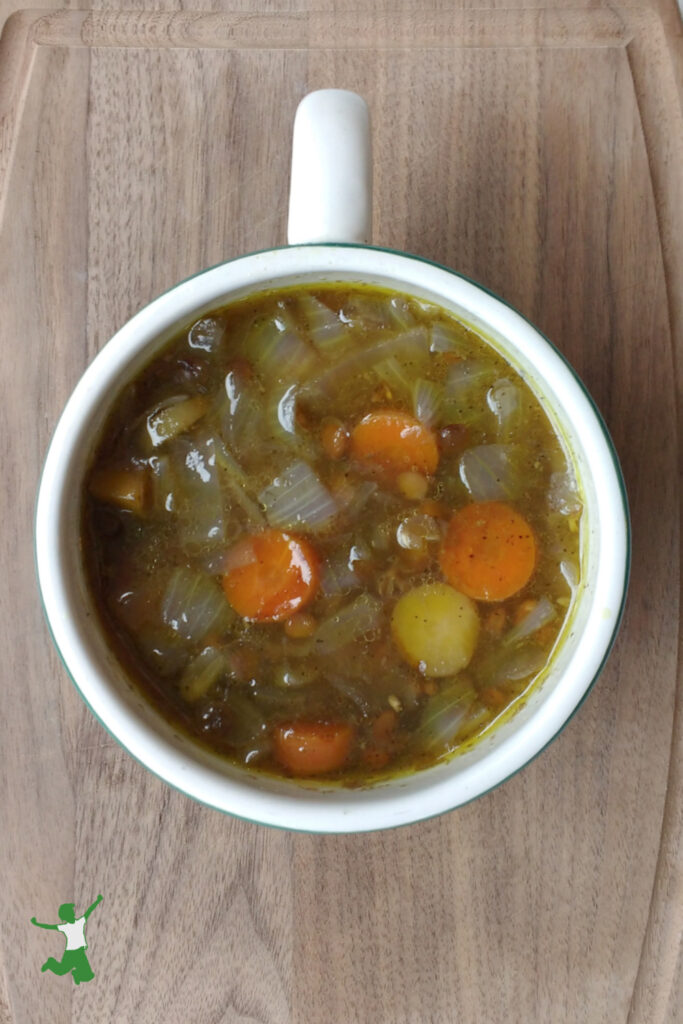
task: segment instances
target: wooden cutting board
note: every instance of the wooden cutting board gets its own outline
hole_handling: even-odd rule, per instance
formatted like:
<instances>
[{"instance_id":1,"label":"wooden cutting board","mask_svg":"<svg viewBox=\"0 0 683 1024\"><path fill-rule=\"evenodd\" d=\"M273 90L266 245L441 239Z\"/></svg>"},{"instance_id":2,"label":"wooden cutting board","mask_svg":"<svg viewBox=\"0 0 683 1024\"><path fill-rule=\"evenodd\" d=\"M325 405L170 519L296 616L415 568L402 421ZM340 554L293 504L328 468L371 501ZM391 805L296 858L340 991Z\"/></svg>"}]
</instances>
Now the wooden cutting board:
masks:
<instances>
[{"instance_id":1,"label":"wooden cutting board","mask_svg":"<svg viewBox=\"0 0 683 1024\"><path fill-rule=\"evenodd\" d=\"M374 14L367 7L354 15L28 12L12 16L0 41L0 220L2 518L0 566L2 648L0 873L2 900L0 1019L16 1024L199 1022L458 1024L671 1024L681 1019L680 949L683 919L681 707L678 675L680 442L674 413L683 334L683 131L675 81L659 22L641 12L621 10ZM455 813L392 833L319 838L267 830L195 805L154 778L124 753L83 707L48 639L33 578L32 511L41 461L59 412L83 368L114 331L147 300L203 265L284 241L291 123L297 102L310 89L330 86L359 90L373 110L376 173L375 241L452 265L499 293L540 326L572 361L601 407L620 453L630 496L634 536L632 582L623 628L606 670L582 709L548 751L503 787ZM45 958L62 953L54 934L31 927L30 917L54 922L59 903L73 900L80 912L100 892L105 897L88 924L89 955L96 977L88 986L39 971Z\"/></svg>"}]
</instances>

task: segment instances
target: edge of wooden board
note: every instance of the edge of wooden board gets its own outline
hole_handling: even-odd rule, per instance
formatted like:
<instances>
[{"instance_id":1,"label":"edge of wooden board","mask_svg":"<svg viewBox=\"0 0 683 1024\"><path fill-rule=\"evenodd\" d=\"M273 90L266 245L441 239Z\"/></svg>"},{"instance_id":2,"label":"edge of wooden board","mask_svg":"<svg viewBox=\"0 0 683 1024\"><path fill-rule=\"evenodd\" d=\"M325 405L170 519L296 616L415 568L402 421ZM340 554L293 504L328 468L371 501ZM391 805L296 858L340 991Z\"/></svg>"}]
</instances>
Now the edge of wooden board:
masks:
<instances>
[{"instance_id":1,"label":"edge of wooden board","mask_svg":"<svg viewBox=\"0 0 683 1024\"><path fill-rule=\"evenodd\" d=\"M628 59L648 157L663 257L676 372L676 394L679 417L679 450L683 450L682 428L683 358L683 123L679 85L662 23L654 11L629 8L582 10L473 10L425 14L417 39L411 22L397 14L374 14L364 10L343 13L321 12L281 14L170 12L58 11L24 10L10 15L0 37L0 225L17 138L37 47L213 48L224 49L430 49L486 47L625 48ZM674 709L667 790L656 871L645 934L627 1024L663 1024L672 1019L683 925L683 711L679 686ZM382 37L381 47L372 41L376 32Z\"/></svg>"}]
</instances>

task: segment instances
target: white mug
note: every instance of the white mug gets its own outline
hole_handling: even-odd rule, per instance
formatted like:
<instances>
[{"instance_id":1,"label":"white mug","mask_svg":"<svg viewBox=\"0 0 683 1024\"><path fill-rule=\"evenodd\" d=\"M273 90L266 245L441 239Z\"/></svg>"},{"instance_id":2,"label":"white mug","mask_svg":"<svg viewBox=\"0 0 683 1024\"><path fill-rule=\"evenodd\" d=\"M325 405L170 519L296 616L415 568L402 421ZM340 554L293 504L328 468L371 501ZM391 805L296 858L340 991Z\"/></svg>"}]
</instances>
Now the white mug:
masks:
<instances>
[{"instance_id":1,"label":"white mug","mask_svg":"<svg viewBox=\"0 0 683 1024\"><path fill-rule=\"evenodd\" d=\"M364 101L350 91L326 90L308 95L300 105L295 122L288 247L246 255L197 274L154 300L120 329L89 366L71 396L55 429L42 474L36 513L36 563L44 608L54 641L79 692L97 718L132 755L163 780L202 803L247 820L293 829L318 832L361 832L415 822L455 808L492 789L527 763L555 737L581 702L601 670L617 631L625 596L629 557L629 530L626 497L618 461L604 423L579 379L555 348L525 318L491 293L451 270L415 256L368 246L371 220L371 175L369 117ZM98 435L119 391L182 324L241 297L278 286L329 281L363 282L388 287L438 305L474 327L521 374L543 404L573 461L584 503L581 543L581 583L570 622L542 680L515 714L465 752L424 770L360 789L273 778L231 765L179 733L138 693L110 649L89 594L80 548L80 510L84 473Z\"/></svg>"}]
</instances>

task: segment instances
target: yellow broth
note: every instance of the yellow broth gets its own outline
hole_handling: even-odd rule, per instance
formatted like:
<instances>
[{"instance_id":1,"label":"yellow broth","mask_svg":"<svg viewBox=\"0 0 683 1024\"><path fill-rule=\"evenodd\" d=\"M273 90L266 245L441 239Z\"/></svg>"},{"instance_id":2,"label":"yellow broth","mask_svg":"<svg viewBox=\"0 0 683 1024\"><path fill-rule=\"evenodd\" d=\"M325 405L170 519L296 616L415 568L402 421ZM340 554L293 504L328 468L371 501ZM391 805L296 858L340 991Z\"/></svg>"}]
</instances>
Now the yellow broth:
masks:
<instances>
[{"instance_id":1,"label":"yellow broth","mask_svg":"<svg viewBox=\"0 0 683 1024\"><path fill-rule=\"evenodd\" d=\"M578 582L581 503L566 454L541 404L516 371L473 331L437 307L383 289L339 284L269 291L232 304L184 327L118 396L97 444L84 488L82 536L88 579L108 641L138 688L169 721L215 752L254 770L359 785L430 765L466 746L510 712L543 672L569 613ZM532 574L505 599L464 597L443 570L451 517L471 505L483 509L492 503L514 511L528 524L536 548ZM256 600L272 611L264 583L239 577L244 538L279 534L300 540L314 564L304 604L271 622L245 612ZM438 457L436 468L415 462L402 470L360 450L361 420L383 425L387 415L407 417ZM413 607L444 608L445 622L429 622L439 653L424 648L425 636L413 636ZM449 621L454 599L462 604L467 623ZM409 593L407 626L397 608Z\"/></svg>"}]
</instances>

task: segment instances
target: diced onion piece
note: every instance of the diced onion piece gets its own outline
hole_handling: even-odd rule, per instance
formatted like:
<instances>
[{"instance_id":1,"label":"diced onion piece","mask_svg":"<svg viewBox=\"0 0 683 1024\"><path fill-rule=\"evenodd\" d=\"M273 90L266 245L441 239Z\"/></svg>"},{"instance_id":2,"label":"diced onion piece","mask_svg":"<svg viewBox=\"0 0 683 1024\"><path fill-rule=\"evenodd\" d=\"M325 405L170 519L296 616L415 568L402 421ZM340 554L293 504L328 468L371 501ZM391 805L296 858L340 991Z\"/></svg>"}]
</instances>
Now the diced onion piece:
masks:
<instances>
[{"instance_id":1,"label":"diced onion piece","mask_svg":"<svg viewBox=\"0 0 683 1024\"><path fill-rule=\"evenodd\" d=\"M374 633L380 622L382 606L381 601L373 595L364 593L321 622L313 638L313 653L318 654L327 654L332 653L365 636Z\"/></svg>"},{"instance_id":2,"label":"diced onion piece","mask_svg":"<svg viewBox=\"0 0 683 1024\"><path fill-rule=\"evenodd\" d=\"M389 301L389 311L394 325L402 330L406 330L415 325L415 316L409 299L399 295L393 295Z\"/></svg>"},{"instance_id":3,"label":"diced onion piece","mask_svg":"<svg viewBox=\"0 0 683 1024\"><path fill-rule=\"evenodd\" d=\"M465 451L459 461L460 478L474 501L494 501L517 498L521 491L522 480L514 459L514 448L509 445L492 444L476 446Z\"/></svg>"},{"instance_id":4,"label":"diced onion piece","mask_svg":"<svg viewBox=\"0 0 683 1024\"><path fill-rule=\"evenodd\" d=\"M247 355L251 358L264 381L270 383L301 378L309 372L317 360L316 353L297 331L286 313L280 312L256 324L249 335Z\"/></svg>"},{"instance_id":5,"label":"diced onion piece","mask_svg":"<svg viewBox=\"0 0 683 1024\"><path fill-rule=\"evenodd\" d=\"M439 542L442 538L438 523L432 516L419 513L415 513L404 518L399 525L396 532L396 539L400 547L407 550L423 550L431 543Z\"/></svg>"},{"instance_id":6,"label":"diced onion piece","mask_svg":"<svg viewBox=\"0 0 683 1024\"><path fill-rule=\"evenodd\" d=\"M452 398L462 399L474 389L480 387L492 374L491 368L485 363L472 358L459 361L450 366L445 387L446 394Z\"/></svg>"},{"instance_id":7,"label":"diced onion piece","mask_svg":"<svg viewBox=\"0 0 683 1024\"><path fill-rule=\"evenodd\" d=\"M346 513L351 518L357 516L377 491L378 487L376 483L372 481L362 481L354 485L352 483L348 490L341 490L335 496L342 506Z\"/></svg>"},{"instance_id":8,"label":"diced onion piece","mask_svg":"<svg viewBox=\"0 0 683 1024\"><path fill-rule=\"evenodd\" d=\"M354 348L344 357L317 377L312 377L312 381L323 393L334 393L343 382L351 377L367 373L379 364L390 358L394 358L410 367L412 375L426 372L429 364L428 337L426 330L420 326L409 331L388 337L361 348Z\"/></svg>"},{"instance_id":9,"label":"diced onion piece","mask_svg":"<svg viewBox=\"0 0 683 1024\"><path fill-rule=\"evenodd\" d=\"M279 444L285 443L289 448L295 450L299 455L312 457L314 452L312 436L306 431L300 429L297 420L297 404L300 388L298 384L290 384L284 390L282 384L270 391L267 399L265 408L261 414L267 427L269 444L275 442Z\"/></svg>"},{"instance_id":10,"label":"diced onion piece","mask_svg":"<svg viewBox=\"0 0 683 1024\"><path fill-rule=\"evenodd\" d=\"M401 597L394 608L391 625L394 640L401 654L407 662L429 677L439 677L453 674L466 667L473 655L479 634L479 618L474 602L445 583L429 583L414 588Z\"/></svg>"},{"instance_id":11,"label":"diced onion piece","mask_svg":"<svg viewBox=\"0 0 683 1024\"><path fill-rule=\"evenodd\" d=\"M344 307L343 312L348 321L356 328L363 328L367 331L388 330L399 328L403 329L415 323L407 301L400 296L382 297L356 292Z\"/></svg>"},{"instance_id":12,"label":"diced onion piece","mask_svg":"<svg viewBox=\"0 0 683 1024\"><path fill-rule=\"evenodd\" d=\"M548 598L543 596L534 606L515 626L510 629L503 639L503 644L508 645L516 644L551 622L556 618L557 612Z\"/></svg>"},{"instance_id":13,"label":"diced onion piece","mask_svg":"<svg viewBox=\"0 0 683 1024\"><path fill-rule=\"evenodd\" d=\"M225 335L225 323L219 319L209 317L198 320L188 331L188 342L191 348L198 349L211 353L215 352L219 347Z\"/></svg>"},{"instance_id":14,"label":"diced onion piece","mask_svg":"<svg viewBox=\"0 0 683 1024\"><path fill-rule=\"evenodd\" d=\"M220 678L228 674L229 668L224 652L212 646L207 646L188 665L182 675L179 684L180 693L184 700L193 702L203 697Z\"/></svg>"},{"instance_id":15,"label":"diced onion piece","mask_svg":"<svg viewBox=\"0 0 683 1024\"><path fill-rule=\"evenodd\" d=\"M349 562L348 553L341 553L323 562L321 577L321 591L326 598L345 594L358 587L360 582Z\"/></svg>"},{"instance_id":16,"label":"diced onion piece","mask_svg":"<svg viewBox=\"0 0 683 1024\"><path fill-rule=\"evenodd\" d=\"M290 385L285 391L277 396L277 420L283 432L290 435L296 434L296 409L297 385Z\"/></svg>"},{"instance_id":17,"label":"diced onion piece","mask_svg":"<svg viewBox=\"0 0 683 1024\"><path fill-rule=\"evenodd\" d=\"M265 525L265 519L258 506L248 493L249 481L247 476L222 442L216 441L216 465L222 472L221 480L234 504L241 508L245 516L247 526L254 529Z\"/></svg>"},{"instance_id":18,"label":"diced onion piece","mask_svg":"<svg viewBox=\"0 0 683 1024\"><path fill-rule=\"evenodd\" d=\"M298 309L303 318L308 335L317 350L324 356L330 358L336 358L343 353L344 349L349 344L349 330L347 325L343 323L338 314L314 296L309 294L303 294L298 301Z\"/></svg>"},{"instance_id":19,"label":"diced onion piece","mask_svg":"<svg viewBox=\"0 0 683 1024\"><path fill-rule=\"evenodd\" d=\"M412 389L413 410L417 419L428 427L433 427L439 420L441 400L441 393L439 387L434 383L419 377L414 383Z\"/></svg>"},{"instance_id":20,"label":"diced onion piece","mask_svg":"<svg viewBox=\"0 0 683 1024\"><path fill-rule=\"evenodd\" d=\"M258 495L258 500L264 505L267 520L272 526L289 527L304 527L315 530L327 527L338 513L340 507L309 465L302 461L297 461L290 466Z\"/></svg>"},{"instance_id":21,"label":"diced onion piece","mask_svg":"<svg viewBox=\"0 0 683 1024\"><path fill-rule=\"evenodd\" d=\"M438 322L432 325L430 332L430 349L431 353L457 352L460 348L461 341L454 329L440 322Z\"/></svg>"},{"instance_id":22,"label":"diced onion piece","mask_svg":"<svg viewBox=\"0 0 683 1024\"><path fill-rule=\"evenodd\" d=\"M551 510L569 516L581 512L582 506L573 472L568 468L562 471L553 472L550 477L548 492L548 504Z\"/></svg>"},{"instance_id":23,"label":"diced onion piece","mask_svg":"<svg viewBox=\"0 0 683 1024\"><path fill-rule=\"evenodd\" d=\"M508 656L498 663L491 673L487 683L491 686L496 686L508 682L516 682L537 674L545 665L547 657L539 647L529 646L520 648L513 648Z\"/></svg>"},{"instance_id":24,"label":"diced onion piece","mask_svg":"<svg viewBox=\"0 0 683 1024\"><path fill-rule=\"evenodd\" d=\"M174 490L175 482L171 466L171 458L167 455L154 455L148 460L152 473L152 482L153 504L156 512L173 512L175 508Z\"/></svg>"},{"instance_id":25,"label":"diced onion piece","mask_svg":"<svg viewBox=\"0 0 683 1024\"><path fill-rule=\"evenodd\" d=\"M430 699L424 709L421 722L418 728L416 736L422 748L431 751L449 750L454 746L458 732L466 719L475 697L474 691L469 688L457 687L450 687Z\"/></svg>"},{"instance_id":26,"label":"diced onion piece","mask_svg":"<svg viewBox=\"0 0 683 1024\"><path fill-rule=\"evenodd\" d=\"M260 451L265 436L262 398L253 385L240 379L240 375L230 370L225 379L226 401L220 410L222 439L241 458L247 458Z\"/></svg>"},{"instance_id":27,"label":"diced onion piece","mask_svg":"<svg viewBox=\"0 0 683 1024\"><path fill-rule=\"evenodd\" d=\"M230 743L240 749L252 748L256 745L259 753L264 753L267 728L265 720L254 700L238 693L231 693L230 698L230 710L228 726L228 735ZM252 749L252 756L247 755L247 759L253 760L255 755Z\"/></svg>"},{"instance_id":28,"label":"diced onion piece","mask_svg":"<svg viewBox=\"0 0 683 1024\"><path fill-rule=\"evenodd\" d=\"M521 396L519 388L509 380L505 378L498 381L488 390L486 398L488 407L493 413L497 420L499 436L505 441L510 437L519 421L521 409Z\"/></svg>"},{"instance_id":29,"label":"diced onion piece","mask_svg":"<svg viewBox=\"0 0 683 1024\"><path fill-rule=\"evenodd\" d=\"M186 398L174 398L158 408L147 417L147 432L152 445L156 447L169 440L176 437L190 429L206 412L208 407L207 399L199 395Z\"/></svg>"},{"instance_id":30,"label":"diced onion piece","mask_svg":"<svg viewBox=\"0 0 683 1024\"><path fill-rule=\"evenodd\" d=\"M180 636L191 643L200 641L211 631L223 632L229 626L232 616L230 609L218 584L209 577L186 568L181 567L174 570L165 591L162 602L162 613L163 621Z\"/></svg>"},{"instance_id":31,"label":"diced onion piece","mask_svg":"<svg viewBox=\"0 0 683 1024\"><path fill-rule=\"evenodd\" d=\"M395 357L391 356L375 365L373 371L379 379L385 383L393 396L398 396L407 400L411 397L412 375L406 369Z\"/></svg>"},{"instance_id":32,"label":"diced onion piece","mask_svg":"<svg viewBox=\"0 0 683 1024\"><path fill-rule=\"evenodd\" d=\"M140 622L140 615L131 617L129 627L134 633L136 647L149 667L161 678L167 678L176 675L183 670L190 657L187 643L177 633L158 621L153 623Z\"/></svg>"},{"instance_id":33,"label":"diced onion piece","mask_svg":"<svg viewBox=\"0 0 683 1024\"><path fill-rule=\"evenodd\" d=\"M330 675L326 678L331 687L359 709L361 713L364 717L368 717L372 709L372 705L369 694L366 687L360 682L342 676Z\"/></svg>"},{"instance_id":34,"label":"diced onion piece","mask_svg":"<svg viewBox=\"0 0 683 1024\"><path fill-rule=\"evenodd\" d=\"M200 437L190 442L184 439L176 440L169 451L175 483L174 506L178 516L178 534L183 545L191 549L223 543L225 539L225 526L222 497L216 462L216 443L212 437Z\"/></svg>"},{"instance_id":35,"label":"diced onion piece","mask_svg":"<svg viewBox=\"0 0 683 1024\"><path fill-rule=\"evenodd\" d=\"M460 360L449 367L448 374L443 386L441 409L441 422L446 423L478 424L483 426L486 420L490 420L491 414L483 400L482 390L490 382L493 375L491 368L487 364L475 359L469 358Z\"/></svg>"},{"instance_id":36,"label":"diced onion piece","mask_svg":"<svg viewBox=\"0 0 683 1024\"><path fill-rule=\"evenodd\" d=\"M576 562L567 559L562 561L560 564L560 571L570 589L574 591L578 586L580 578L579 568Z\"/></svg>"},{"instance_id":37,"label":"diced onion piece","mask_svg":"<svg viewBox=\"0 0 683 1024\"><path fill-rule=\"evenodd\" d=\"M147 506L148 478L145 470L131 469L116 469L112 468L99 470L92 475L89 481L88 488L91 495L98 501L143 516Z\"/></svg>"}]
</instances>

